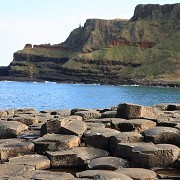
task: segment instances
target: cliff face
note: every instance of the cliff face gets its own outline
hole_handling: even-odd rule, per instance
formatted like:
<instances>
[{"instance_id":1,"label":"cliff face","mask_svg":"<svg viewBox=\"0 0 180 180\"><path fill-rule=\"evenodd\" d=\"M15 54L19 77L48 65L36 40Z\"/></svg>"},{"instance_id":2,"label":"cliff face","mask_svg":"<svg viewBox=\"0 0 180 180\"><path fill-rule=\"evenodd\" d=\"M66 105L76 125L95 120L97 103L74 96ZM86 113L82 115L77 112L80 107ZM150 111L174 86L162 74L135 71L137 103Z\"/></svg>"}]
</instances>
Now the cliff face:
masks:
<instances>
[{"instance_id":1,"label":"cliff face","mask_svg":"<svg viewBox=\"0 0 180 180\"><path fill-rule=\"evenodd\" d=\"M180 53L179 55L180 21L179 10L180 4L174 4L170 5L138 5L135 9L134 15L129 21L118 19L112 20L88 19L82 27L81 26L72 31L66 41L60 44L54 45L47 44L41 45L35 45L27 44L24 49L14 53L14 58L9 67L9 75L15 77L25 77L31 79L39 79L59 81L72 82L97 83L112 84L130 83L135 81L152 80L178 81L178 77L180 76Z\"/></svg>"},{"instance_id":2,"label":"cliff face","mask_svg":"<svg viewBox=\"0 0 180 180\"><path fill-rule=\"evenodd\" d=\"M134 15L131 19L131 21L136 21L140 19L147 19L166 20L179 19L180 17L180 4L176 3L178 4L168 4L164 5L154 4L149 4L145 5L141 4L135 7Z\"/></svg>"}]
</instances>

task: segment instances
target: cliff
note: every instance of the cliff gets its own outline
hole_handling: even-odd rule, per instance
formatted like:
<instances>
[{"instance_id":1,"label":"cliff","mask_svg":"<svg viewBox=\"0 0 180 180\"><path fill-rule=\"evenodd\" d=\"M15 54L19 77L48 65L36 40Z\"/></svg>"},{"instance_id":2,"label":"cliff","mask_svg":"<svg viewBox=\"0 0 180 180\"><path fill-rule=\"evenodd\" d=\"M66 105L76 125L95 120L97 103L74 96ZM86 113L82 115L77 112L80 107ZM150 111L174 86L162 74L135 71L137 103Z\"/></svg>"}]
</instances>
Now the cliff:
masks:
<instances>
[{"instance_id":1,"label":"cliff","mask_svg":"<svg viewBox=\"0 0 180 180\"><path fill-rule=\"evenodd\" d=\"M35 79L50 80L64 82L94 83L113 84L135 83L148 82L166 82L168 83L175 82L179 83L180 71L180 55L179 51L180 27L180 12L179 10L180 4L165 5L154 5L150 4L144 5L138 5L135 9L134 16L129 20L116 19L112 20L93 19L89 19L85 22L84 26L80 26L72 31L66 41L62 43L54 45L47 44L41 45L33 45L29 44L25 45L24 49L14 53L14 58L8 69L10 77L25 77L31 79Z\"/></svg>"}]
</instances>

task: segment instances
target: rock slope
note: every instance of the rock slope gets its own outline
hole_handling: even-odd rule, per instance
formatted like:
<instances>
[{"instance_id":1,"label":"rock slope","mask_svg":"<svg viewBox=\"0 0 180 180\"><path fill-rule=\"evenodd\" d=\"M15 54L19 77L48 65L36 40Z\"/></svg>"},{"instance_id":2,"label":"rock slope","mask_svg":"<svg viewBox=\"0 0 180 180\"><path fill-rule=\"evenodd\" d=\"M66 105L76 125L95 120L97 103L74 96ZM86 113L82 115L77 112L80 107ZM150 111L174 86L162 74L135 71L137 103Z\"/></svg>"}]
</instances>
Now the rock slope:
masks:
<instances>
[{"instance_id":1,"label":"rock slope","mask_svg":"<svg viewBox=\"0 0 180 180\"><path fill-rule=\"evenodd\" d=\"M10 77L17 78L23 78L31 80L41 79L42 80L50 80L64 82L92 83L111 84L128 84L141 83L179 85L180 67L179 41L180 35L180 3L174 4L160 5L156 4L138 5L135 9L134 16L129 20L116 19L112 20L92 19L86 20L84 26L80 26L72 31L66 41L60 44L52 45L48 44L40 45L33 45L29 44L25 45L24 49L14 53L14 59L7 69Z\"/></svg>"}]
</instances>

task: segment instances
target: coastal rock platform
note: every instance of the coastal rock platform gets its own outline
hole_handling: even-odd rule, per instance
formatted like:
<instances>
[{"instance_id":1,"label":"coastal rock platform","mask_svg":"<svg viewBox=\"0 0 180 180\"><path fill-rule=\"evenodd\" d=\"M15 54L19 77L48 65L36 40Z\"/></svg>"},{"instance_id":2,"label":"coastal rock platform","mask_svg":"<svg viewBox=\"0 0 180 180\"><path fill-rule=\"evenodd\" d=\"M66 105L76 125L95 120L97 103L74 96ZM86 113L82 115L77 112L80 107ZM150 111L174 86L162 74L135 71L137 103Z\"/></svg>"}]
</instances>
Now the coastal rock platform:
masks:
<instances>
[{"instance_id":1,"label":"coastal rock platform","mask_svg":"<svg viewBox=\"0 0 180 180\"><path fill-rule=\"evenodd\" d=\"M67 110L50 110L38 111L34 108L30 108L5 110L0 110L0 179L16 179L20 180L26 179L30 180L35 179L86 180L90 179L99 180L133 180L141 180L180 179L180 104L160 104L149 107L129 103L125 103L111 108L101 109L87 109L79 108Z\"/></svg>"}]
</instances>

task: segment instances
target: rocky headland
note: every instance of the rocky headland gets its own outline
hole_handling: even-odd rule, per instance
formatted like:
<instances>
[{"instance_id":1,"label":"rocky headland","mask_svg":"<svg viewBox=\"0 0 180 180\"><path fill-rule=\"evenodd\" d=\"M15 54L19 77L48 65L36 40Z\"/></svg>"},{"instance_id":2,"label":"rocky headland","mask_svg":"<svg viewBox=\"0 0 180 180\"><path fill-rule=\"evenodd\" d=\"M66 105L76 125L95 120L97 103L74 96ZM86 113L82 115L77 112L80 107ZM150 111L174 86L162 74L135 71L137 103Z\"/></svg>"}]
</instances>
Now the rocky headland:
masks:
<instances>
[{"instance_id":1,"label":"rocky headland","mask_svg":"<svg viewBox=\"0 0 180 180\"><path fill-rule=\"evenodd\" d=\"M117 84L134 84L157 85L166 85L179 87L180 83L179 79L180 75L180 56L179 52L180 26L180 3L172 4L160 5L156 4L138 5L135 9L133 17L129 20L119 19L110 20L96 19L87 19L84 26L80 26L72 31L66 41L62 43L53 45L49 44L36 45L26 44L23 50L20 50L14 53L13 60L8 67L0 67L0 79L23 80L31 80L35 81L40 80L44 80L60 82L79 83Z\"/></svg>"},{"instance_id":2,"label":"rocky headland","mask_svg":"<svg viewBox=\"0 0 180 180\"><path fill-rule=\"evenodd\" d=\"M180 175L180 104L158 104L150 107L127 103L123 103L113 107L104 109L86 109L84 108L38 111L32 108L0 110L0 179L18 180L33 179L39 179L44 180L48 179L71 180L86 180L90 179L99 180L110 180L114 179L119 180L142 180L179 179Z\"/></svg>"}]
</instances>

